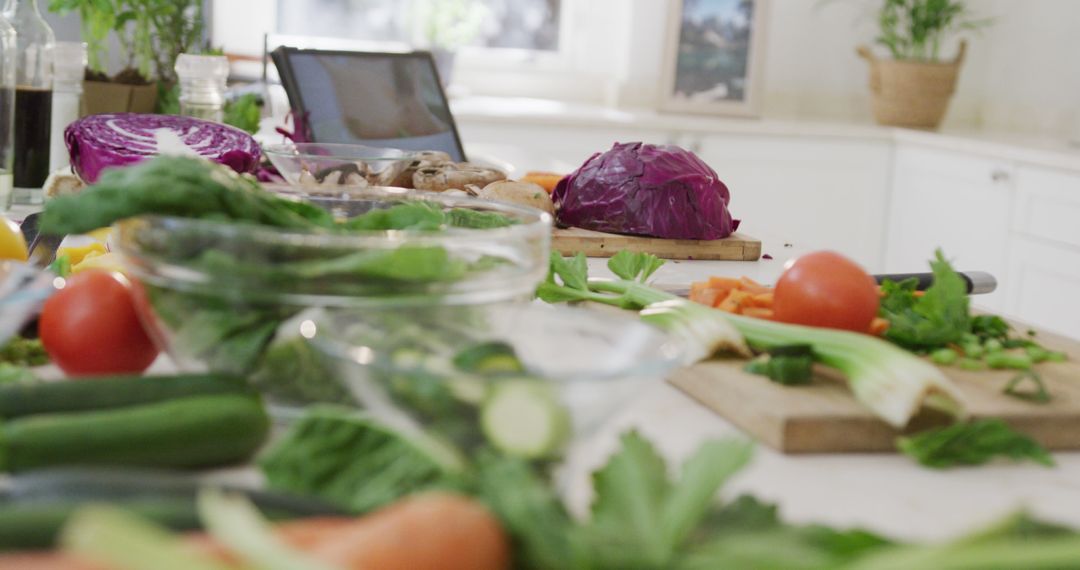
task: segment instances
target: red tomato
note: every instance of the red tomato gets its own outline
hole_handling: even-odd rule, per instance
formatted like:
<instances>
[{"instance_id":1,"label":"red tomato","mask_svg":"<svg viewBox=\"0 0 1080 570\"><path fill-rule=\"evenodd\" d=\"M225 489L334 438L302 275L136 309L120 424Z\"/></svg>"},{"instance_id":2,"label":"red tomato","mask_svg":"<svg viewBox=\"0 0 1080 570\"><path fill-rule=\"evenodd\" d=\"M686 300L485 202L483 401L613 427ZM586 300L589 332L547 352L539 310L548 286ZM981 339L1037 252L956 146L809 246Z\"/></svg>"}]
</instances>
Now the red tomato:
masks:
<instances>
[{"instance_id":1,"label":"red tomato","mask_svg":"<svg viewBox=\"0 0 1080 570\"><path fill-rule=\"evenodd\" d=\"M156 358L159 352L144 329L137 315L131 291L127 282L121 276L98 270L88 270L74 275L66 281L65 286L45 302L39 321L39 333L43 344L52 359L66 374L74 376L139 373L145 370Z\"/></svg>"},{"instance_id":2,"label":"red tomato","mask_svg":"<svg viewBox=\"0 0 1080 570\"><path fill-rule=\"evenodd\" d=\"M788 323L848 330L858 332L867 332L879 309L879 300L877 284L861 267L846 257L833 252L825 251L808 254L797 258L784 272L775 286L774 309L775 320Z\"/></svg>"}]
</instances>

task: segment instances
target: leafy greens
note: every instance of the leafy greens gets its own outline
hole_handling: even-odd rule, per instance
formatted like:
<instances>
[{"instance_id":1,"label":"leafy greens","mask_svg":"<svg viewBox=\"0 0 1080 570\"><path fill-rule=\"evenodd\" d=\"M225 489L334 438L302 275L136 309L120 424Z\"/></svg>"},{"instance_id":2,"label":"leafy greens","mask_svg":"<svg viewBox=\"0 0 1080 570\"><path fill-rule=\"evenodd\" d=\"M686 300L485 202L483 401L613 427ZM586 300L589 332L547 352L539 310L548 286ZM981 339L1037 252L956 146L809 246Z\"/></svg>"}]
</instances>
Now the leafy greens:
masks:
<instances>
[{"instance_id":1,"label":"leafy greens","mask_svg":"<svg viewBox=\"0 0 1080 570\"><path fill-rule=\"evenodd\" d=\"M1045 466L1054 466L1053 458L1043 447L1030 438L1013 430L1000 419L987 419L956 424L926 431L910 436L899 438L897 444L899 450L915 459L924 466L940 469L949 467L981 465L997 457L1003 457L1018 461L1029 460Z\"/></svg>"}]
</instances>

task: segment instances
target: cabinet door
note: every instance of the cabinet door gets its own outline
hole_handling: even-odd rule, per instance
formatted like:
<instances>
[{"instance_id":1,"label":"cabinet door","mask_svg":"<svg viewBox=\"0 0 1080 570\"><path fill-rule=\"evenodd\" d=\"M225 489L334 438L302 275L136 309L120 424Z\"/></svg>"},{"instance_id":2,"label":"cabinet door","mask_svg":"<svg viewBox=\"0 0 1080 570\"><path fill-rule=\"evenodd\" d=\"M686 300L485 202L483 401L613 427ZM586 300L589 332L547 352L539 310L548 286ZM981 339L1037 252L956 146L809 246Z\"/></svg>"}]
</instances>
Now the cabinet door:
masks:
<instances>
[{"instance_id":1,"label":"cabinet door","mask_svg":"<svg viewBox=\"0 0 1080 570\"><path fill-rule=\"evenodd\" d=\"M1003 310L1011 278L1007 271L1011 204L1013 200L1013 168L1011 164L943 150L918 148L902 145L897 149L890 203L885 269L890 272L912 272L929 270L928 261L940 247L958 270L987 271L999 281L996 293L973 298L977 306L991 310Z\"/></svg>"},{"instance_id":2,"label":"cabinet door","mask_svg":"<svg viewBox=\"0 0 1080 570\"><path fill-rule=\"evenodd\" d=\"M1032 325L1080 339L1080 303L1076 303L1076 294L1080 289L1080 253L1077 249L1054 245L1041 240L1018 236L1013 238L1010 259L1010 287L1008 293L1008 314Z\"/></svg>"},{"instance_id":3,"label":"cabinet door","mask_svg":"<svg viewBox=\"0 0 1080 570\"><path fill-rule=\"evenodd\" d=\"M739 231L755 237L769 239L775 248L789 242L806 251L829 249L850 256L871 271L881 271L885 217L892 152L891 141L814 137L739 135L711 135L703 138L699 154L730 188L732 214L743 221Z\"/></svg>"}]
</instances>

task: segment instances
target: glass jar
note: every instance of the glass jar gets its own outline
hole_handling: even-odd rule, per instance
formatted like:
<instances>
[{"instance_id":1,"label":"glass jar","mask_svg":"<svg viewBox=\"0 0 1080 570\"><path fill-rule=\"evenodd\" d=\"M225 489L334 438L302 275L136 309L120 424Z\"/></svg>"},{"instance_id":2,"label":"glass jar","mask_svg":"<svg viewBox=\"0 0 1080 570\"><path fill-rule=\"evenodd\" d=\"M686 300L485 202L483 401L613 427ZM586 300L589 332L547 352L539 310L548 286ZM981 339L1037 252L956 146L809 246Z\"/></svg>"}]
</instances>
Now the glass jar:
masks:
<instances>
[{"instance_id":1,"label":"glass jar","mask_svg":"<svg viewBox=\"0 0 1080 570\"><path fill-rule=\"evenodd\" d=\"M14 28L4 18L0 18L0 210L8 209L11 203L13 183L14 149L14 106L16 79L15 61L16 51L16 36Z\"/></svg>"},{"instance_id":2,"label":"glass jar","mask_svg":"<svg viewBox=\"0 0 1080 570\"><path fill-rule=\"evenodd\" d=\"M69 165L69 158L64 139L64 132L67 126L79 118L85 72L87 61L87 47L85 43L75 42L57 42L54 49L54 85L52 101L53 109L51 123L51 144L49 170L54 171Z\"/></svg>"},{"instance_id":3,"label":"glass jar","mask_svg":"<svg viewBox=\"0 0 1080 570\"><path fill-rule=\"evenodd\" d=\"M37 0L8 0L4 15L16 32L16 79L14 125L14 179L13 202L20 204L40 204L42 200L42 187L48 176L51 126L53 76L53 52L55 38L52 30L40 14Z\"/></svg>"},{"instance_id":4,"label":"glass jar","mask_svg":"<svg viewBox=\"0 0 1080 570\"><path fill-rule=\"evenodd\" d=\"M180 84L180 114L222 123L224 116L225 94L229 68L228 59L224 56L214 56L182 54L178 57L175 68Z\"/></svg>"}]
</instances>

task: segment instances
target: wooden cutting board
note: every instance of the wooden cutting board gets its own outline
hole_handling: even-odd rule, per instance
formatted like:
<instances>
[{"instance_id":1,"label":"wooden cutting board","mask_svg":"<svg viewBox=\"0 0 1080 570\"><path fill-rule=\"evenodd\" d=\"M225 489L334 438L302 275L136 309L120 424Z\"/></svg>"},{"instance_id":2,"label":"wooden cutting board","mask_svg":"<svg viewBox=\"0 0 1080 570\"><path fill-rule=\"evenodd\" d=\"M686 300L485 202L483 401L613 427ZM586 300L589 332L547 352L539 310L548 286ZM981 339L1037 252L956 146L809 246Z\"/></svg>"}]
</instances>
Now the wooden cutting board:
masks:
<instances>
[{"instance_id":1,"label":"wooden cutting board","mask_svg":"<svg viewBox=\"0 0 1080 570\"><path fill-rule=\"evenodd\" d=\"M720 360L695 365L675 372L668 381L713 410L757 440L785 453L852 452L895 451L895 439L900 433L879 420L854 399L843 380L821 376L808 386L787 387L741 370L746 361ZM968 409L974 418L998 417L1051 450L1080 450L1080 342L1041 332L1038 338L1043 345L1068 353L1070 361L1062 363L1044 363L1036 366L1054 399L1046 404L1031 403L1000 393L1006 383L1016 375L1015 371L967 371L947 367L942 369L958 386L965 396ZM947 418L927 411L913 420L906 431L911 432L946 423Z\"/></svg>"},{"instance_id":2,"label":"wooden cutting board","mask_svg":"<svg viewBox=\"0 0 1080 570\"><path fill-rule=\"evenodd\" d=\"M605 233L577 228L558 228L553 231L551 248L565 255L572 255L580 252L589 257L610 257L623 250L653 254L661 258L681 260L716 260L755 261L759 259L761 254L761 241L737 232L726 238L718 240L688 240L666 239Z\"/></svg>"}]
</instances>

